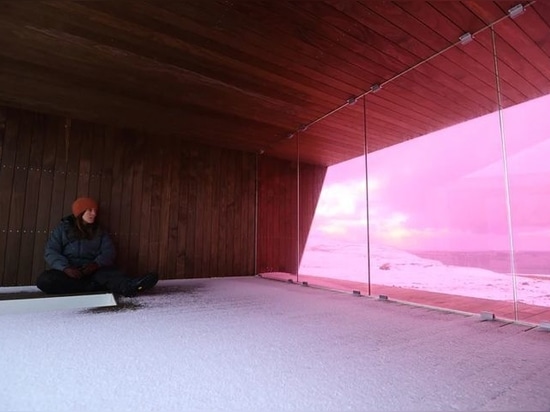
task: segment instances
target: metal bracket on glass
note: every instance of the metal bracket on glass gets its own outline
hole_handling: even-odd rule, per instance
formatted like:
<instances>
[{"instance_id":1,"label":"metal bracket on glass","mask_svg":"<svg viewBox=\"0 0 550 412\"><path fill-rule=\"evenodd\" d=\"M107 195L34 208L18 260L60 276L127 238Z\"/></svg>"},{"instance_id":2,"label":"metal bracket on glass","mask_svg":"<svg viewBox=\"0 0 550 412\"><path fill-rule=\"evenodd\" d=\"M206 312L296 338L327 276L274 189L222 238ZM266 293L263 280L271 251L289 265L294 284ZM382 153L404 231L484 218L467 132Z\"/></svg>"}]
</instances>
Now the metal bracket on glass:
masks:
<instances>
[{"instance_id":1,"label":"metal bracket on glass","mask_svg":"<svg viewBox=\"0 0 550 412\"><path fill-rule=\"evenodd\" d=\"M489 312L484 311L480 313L481 320L495 320L495 316L494 313L490 312Z\"/></svg>"}]
</instances>

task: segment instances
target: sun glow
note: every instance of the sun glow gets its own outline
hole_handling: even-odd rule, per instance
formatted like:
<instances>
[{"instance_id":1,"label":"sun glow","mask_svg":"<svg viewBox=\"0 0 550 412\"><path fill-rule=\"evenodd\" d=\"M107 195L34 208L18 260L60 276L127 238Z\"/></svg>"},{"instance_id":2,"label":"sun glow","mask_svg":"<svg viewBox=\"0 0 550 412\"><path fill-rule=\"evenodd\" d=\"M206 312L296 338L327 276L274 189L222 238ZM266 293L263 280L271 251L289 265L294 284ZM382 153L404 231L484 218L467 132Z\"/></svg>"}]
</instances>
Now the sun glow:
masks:
<instances>
[{"instance_id":1,"label":"sun glow","mask_svg":"<svg viewBox=\"0 0 550 412\"><path fill-rule=\"evenodd\" d=\"M379 220L373 224L376 237L383 239L387 242L393 244L401 244L404 240L413 236L413 232L406 227L406 223L409 217L405 214L400 212L395 212L387 217Z\"/></svg>"}]
</instances>

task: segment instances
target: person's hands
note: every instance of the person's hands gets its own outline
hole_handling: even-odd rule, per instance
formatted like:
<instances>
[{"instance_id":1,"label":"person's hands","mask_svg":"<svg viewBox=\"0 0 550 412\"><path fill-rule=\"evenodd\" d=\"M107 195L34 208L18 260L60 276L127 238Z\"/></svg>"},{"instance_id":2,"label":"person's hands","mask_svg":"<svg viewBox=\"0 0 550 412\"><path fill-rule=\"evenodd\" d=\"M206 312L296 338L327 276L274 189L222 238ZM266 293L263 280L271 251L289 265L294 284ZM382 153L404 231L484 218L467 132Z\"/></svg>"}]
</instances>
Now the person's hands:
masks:
<instances>
[{"instance_id":1,"label":"person's hands","mask_svg":"<svg viewBox=\"0 0 550 412\"><path fill-rule=\"evenodd\" d=\"M82 274L85 276L91 275L99 269L99 265L96 263L94 261L83 266L81 269Z\"/></svg>"},{"instance_id":2,"label":"person's hands","mask_svg":"<svg viewBox=\"0 0 550 412\"><path fill-rule=\"evenodd\" d=\"M76 279L80 279L82 275L82 273L76 268L72 267L68 267L63 270L63 271L66 275L72 278Z\"/></svg>"}]
</instances>

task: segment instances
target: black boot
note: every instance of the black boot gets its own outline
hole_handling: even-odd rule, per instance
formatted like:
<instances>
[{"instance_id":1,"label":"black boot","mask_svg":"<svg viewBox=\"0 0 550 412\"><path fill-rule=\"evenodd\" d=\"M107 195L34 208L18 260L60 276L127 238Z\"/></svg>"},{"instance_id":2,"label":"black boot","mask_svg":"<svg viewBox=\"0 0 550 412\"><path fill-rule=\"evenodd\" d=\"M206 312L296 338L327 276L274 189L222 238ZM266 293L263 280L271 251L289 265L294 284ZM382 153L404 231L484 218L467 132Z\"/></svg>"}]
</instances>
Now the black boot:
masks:
<instances>
[{"instance_id":1,"label":"black boot","mask_svg":"<svg viewBox=\"0 0 550 412\"><path fill-rule=\"evenodd\" d=\"M137 278L127 280L129 281L122 288L122 294L127 297L135 296L139 292L141 292L150 289L156 285L158 281L158 274L154 273L149 273L144 276Z\"/></svg>"}]
</instances>

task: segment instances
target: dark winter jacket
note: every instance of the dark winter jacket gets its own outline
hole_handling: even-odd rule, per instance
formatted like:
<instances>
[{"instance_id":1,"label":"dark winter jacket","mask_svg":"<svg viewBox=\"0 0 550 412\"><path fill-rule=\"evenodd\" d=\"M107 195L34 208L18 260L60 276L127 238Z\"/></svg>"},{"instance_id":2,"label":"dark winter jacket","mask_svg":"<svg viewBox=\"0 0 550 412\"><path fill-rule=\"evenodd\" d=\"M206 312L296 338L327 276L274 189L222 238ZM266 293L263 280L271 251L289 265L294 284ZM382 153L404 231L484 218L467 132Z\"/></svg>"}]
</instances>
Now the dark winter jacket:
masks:
<instances>
[{"instance_id":1,"label":"dark winter jacket","mask_svg":"<svg viewBox=\"0 0 550 412\"><path fill-rule=\"evenodd\" d=\"M99 227L91 239L79 236L79 232L76 226L76 220L74 216L65 216L52 232L46 244L44 257L46 262L52 269L63 270L69 266L79 268L88 263L96 262L100 267L111 266L114 264L116 253L114 245L108 234Z\"/></svg>"}]
</instances>

